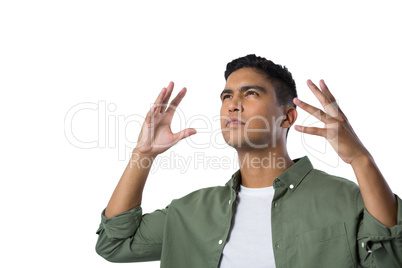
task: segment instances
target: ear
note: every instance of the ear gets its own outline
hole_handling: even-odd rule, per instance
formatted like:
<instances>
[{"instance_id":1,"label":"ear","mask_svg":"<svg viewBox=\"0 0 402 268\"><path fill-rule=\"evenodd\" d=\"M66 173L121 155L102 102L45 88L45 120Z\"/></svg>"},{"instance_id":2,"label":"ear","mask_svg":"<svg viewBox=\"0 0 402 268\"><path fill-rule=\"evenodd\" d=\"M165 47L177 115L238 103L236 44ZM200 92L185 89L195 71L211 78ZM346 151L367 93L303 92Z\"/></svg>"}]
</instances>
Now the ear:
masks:
<instances>
[{"instance_id":1,"label":"ear","mask_svg":"<svg viewBox=\"0 0 402 268\"><path fill-rule=\"evenodd\" d=\"M284 112L286 113L284 115L285 117L281 125L284 128L289 128L294 124L296 120L298 115L296 109L293 107L286 107Z\"/></svg>"}]
</instances>

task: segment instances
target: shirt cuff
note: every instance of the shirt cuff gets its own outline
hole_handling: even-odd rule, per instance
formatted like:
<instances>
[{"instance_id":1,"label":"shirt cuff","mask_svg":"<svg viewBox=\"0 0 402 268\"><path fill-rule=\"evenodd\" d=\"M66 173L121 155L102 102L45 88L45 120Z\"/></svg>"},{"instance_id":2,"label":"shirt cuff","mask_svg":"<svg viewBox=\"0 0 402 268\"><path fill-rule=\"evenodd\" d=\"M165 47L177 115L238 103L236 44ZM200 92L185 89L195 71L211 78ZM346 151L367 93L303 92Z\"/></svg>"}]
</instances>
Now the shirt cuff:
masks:
<instances>
[{"instance_id":1,"label":"shirt cuff","mask_svg":"<svg viewBox=\"0 0 402 268\"><path fill-rule=\"evenodd\" d=\"M137 229L141 221L142 215L142 210L141 206L137 206L130 210L109 218L104 215L106 208L101 212L101 222L97 231L96 230L96 234L99 234L103 229L107 236L112 239L125 239L133 235Z\"/></svg>"},{"instance_id":2,"label":"shirt cuff","mask_svg":"<svg viewBox=\"0 0 402 268\"><path fill-rule=\"evenodd\" d=\"M359 236L358 240L360 241L362 247L366 249L369 253L384 246L382 242L393 240L396 239L401 241L402 233L402 200L395 194L396 199L398 208L397 215L397 225L389 228L381 223L375 218L364 208L363 217L363 223L361 227L364 230L359 230Z\"/></svg>"}]
</instances>

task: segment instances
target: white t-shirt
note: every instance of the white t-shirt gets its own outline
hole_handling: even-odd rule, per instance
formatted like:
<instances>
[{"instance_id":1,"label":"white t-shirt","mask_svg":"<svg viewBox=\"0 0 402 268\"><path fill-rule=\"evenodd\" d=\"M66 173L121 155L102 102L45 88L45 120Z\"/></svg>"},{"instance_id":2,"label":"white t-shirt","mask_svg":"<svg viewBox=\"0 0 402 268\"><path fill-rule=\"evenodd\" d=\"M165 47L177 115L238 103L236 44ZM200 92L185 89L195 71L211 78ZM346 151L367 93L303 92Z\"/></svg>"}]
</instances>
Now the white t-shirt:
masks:
<instances>
[{"instance_id":1,"label":"white t-shirt","mask_svg":"<svg viewBox=\"0 0 402 268\"><path fill-rule=\"evenodd\" d=\"M255 268L264 267L275 267L275 263L272 244L271 223L271 205L274 194L273 186L264 188L247 188L241 185L237 200L237 208L235 212L232 228L223 251L220 268L236 268L251 267Z\"/></svg>"}]
</instances>

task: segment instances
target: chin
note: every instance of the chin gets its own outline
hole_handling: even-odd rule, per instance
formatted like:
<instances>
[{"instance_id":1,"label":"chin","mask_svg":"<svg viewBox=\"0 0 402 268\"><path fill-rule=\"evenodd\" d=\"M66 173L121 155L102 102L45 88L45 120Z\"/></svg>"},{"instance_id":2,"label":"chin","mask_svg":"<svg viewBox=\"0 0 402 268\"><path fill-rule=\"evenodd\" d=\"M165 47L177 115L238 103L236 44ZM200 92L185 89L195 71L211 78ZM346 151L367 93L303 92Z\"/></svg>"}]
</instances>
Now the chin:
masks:
<instances>
[{"instance_id":1,"label":"chin","mask_svg":"<svg viewBox=\"0 0 402 268\"><path fill-rule=\"evenodd\" d=\"M229 135L223 135L223 137L226 143L230 146L236 149L242 149L249 148L250 150L257 149L262 149L270 147L275 147L278 145L274 142L269 142L267 141L271 139L271 137L254 136L250 135L246 138L244 135L233 135L227 134Z\"/></svg>"},{"instance_id":2,"label":"chin","mask_svg":"<svg viewBox=\"0 0 402 268\"><path fill-rule=\"evenodd\" d=\"M234 148L235 149L246 149L250 150L259 149L263 149L269 147L269 144L264 143L260 144L256 143L257 142L243 140L237 141L236 139L236 141L232 139L233 140L226 140L225 138L225 141L229 146Z\"/></svg>"}]
</instances>

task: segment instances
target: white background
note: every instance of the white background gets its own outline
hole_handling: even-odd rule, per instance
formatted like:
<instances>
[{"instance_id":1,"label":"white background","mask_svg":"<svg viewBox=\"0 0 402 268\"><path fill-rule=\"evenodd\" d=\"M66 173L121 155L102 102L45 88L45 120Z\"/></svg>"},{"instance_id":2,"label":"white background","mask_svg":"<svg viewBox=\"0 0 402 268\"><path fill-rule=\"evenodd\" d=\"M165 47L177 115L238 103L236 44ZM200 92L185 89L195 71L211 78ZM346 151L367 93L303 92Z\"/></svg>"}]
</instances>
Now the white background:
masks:
<instances>
[{"instance_id":1,"label":"white background","mask_svg":"<svg viewBox=\"0 0 402 268\"><path fill-rule=\"evenodd\" d=\"M211 119L219 114L220 104L219 95L225 84L223 75L227 62L251 52L287 66L294 76L300 99L319 107L318 102L305 84L310 77L314 82L324 78L360 138L372 154L394 192L402 196L402 188L398 154L401 150L400 137L400 118L402 43L400 36L401 17L398 1L327 1L202 1L196 2L185 1L81 1L2 1L0 7L1 169L1 193L2 267L25 267L34 264L56 267L160 267L158 262L139 264L110 264L95 253L96 231L100 222L100 213L106 205L127 163L128 155L137 139L142 121L128 120L129 116L144 116L161 89L171 81L176 83L174 95L185 85L189 90L180 105L181 116L174 117L172 128L176 132L187 127L197 128L200 132L190 139L193 145L184 140L159 157L167 157L171 153L191 160L191 166L183 171L178 167L161 168L151 173L143 198L144 213L165 207L171 201L201 187L223 185L237 169L234 165L223 167L195 165L195 153L203 153L202 159L213 157L236 159L235 151L227 146L215 146L224 143L219 135L211 142L212 133L220 128L219 122ZM334 153L320 137L304 137L292 129L287 142L292 159L308 155L315 168L356 181L351 167L339 161ZM74 107L84 103L100 109L76 112L70 129L78 140L89 142L98 140L98 145L88 149L81 148L65 136L65 119ZM188 121L202 114L211 121L210 129L201 121ZM105 111L107 119L97 119L102 104L111 109ZM298 125L311 119L299 109ZM208 144L202 148L194 148L196 144ZM112 125L122 119L119 126Z\"/></svg>"}]
</instances>

